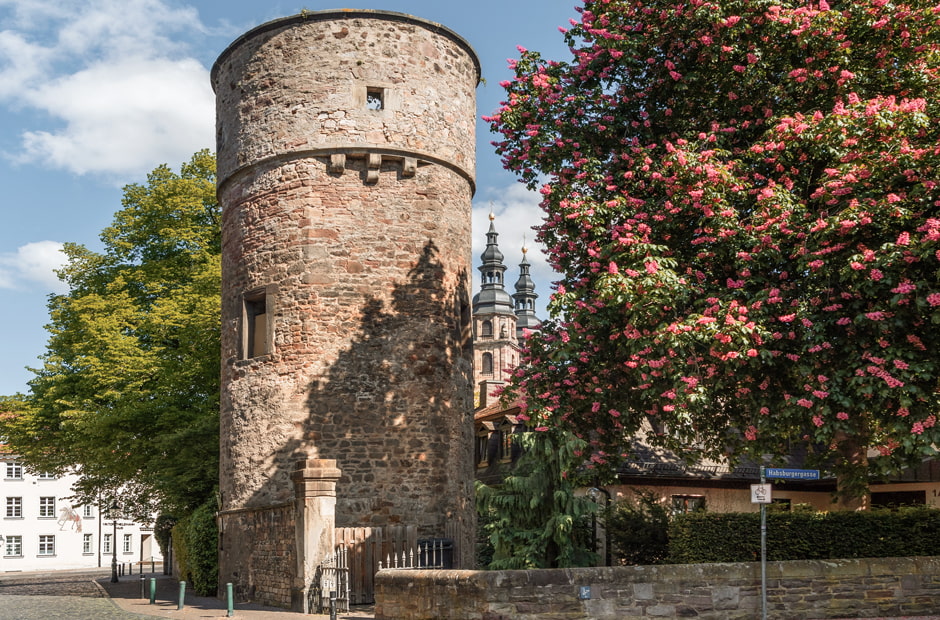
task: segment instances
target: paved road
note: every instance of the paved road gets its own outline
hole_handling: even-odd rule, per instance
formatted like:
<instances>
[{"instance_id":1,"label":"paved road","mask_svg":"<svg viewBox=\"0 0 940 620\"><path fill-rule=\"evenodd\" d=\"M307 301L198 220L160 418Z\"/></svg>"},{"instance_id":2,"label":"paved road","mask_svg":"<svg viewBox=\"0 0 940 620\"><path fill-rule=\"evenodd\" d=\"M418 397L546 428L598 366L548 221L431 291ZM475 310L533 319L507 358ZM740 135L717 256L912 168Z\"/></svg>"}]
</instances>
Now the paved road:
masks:
<instances>
[{"instance_id":1,"label":"paved road","mask_svg":"<svg viewBox=\"0 0 940 620\"><path fill-rule=\"evenodd\" d=\"M0 573L0 620L151 620L155 617L168 618L175 620L202 620L206 618L222 618L227 616L225 602L213 597L198 597L187 591L185 609L178 610L178 580L157 574L157 600L154 606L140 596L140 577L135 575L123 576L117 584L110 583L110 570L93 571L65 571L38 573ZM328 615L306 615L258 605L238 603L235 610L235 620L328 620ZM339 618L345 620L374 618L369 607L339 614Z\"/></svg>"},{"instance_id":2,"label":"paved road","mask_svg":"<svg viewBox=\"0 0 940 620\"><path fill-rule=\"evenodd\" d=\"M6 574L0 576L0 620L136 620L147 617L120 609L93 580L101 576L102 572L67 572L55 574L46 573Z\"/></svg>"}]
</instances>

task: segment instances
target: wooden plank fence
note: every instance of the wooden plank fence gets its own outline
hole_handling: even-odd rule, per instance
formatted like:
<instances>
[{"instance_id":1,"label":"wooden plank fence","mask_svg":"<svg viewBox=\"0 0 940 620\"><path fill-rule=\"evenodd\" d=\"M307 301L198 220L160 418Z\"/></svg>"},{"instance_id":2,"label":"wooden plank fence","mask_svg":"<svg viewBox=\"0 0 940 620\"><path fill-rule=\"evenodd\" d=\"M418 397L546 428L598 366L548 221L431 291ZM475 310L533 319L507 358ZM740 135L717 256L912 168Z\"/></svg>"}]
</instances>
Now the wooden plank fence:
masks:
<instances>
[{"instance_id":1,"label":"wooden plank fence","mask_svg":"<svg viewBox=\"0 0 940 620\"><path fill-rule=\"evenodd\" d=\"M346 549L350 571L349 578L349 601L351 605L374 603L374 577L379 568L380 562L386 563L388 558L396 557L414 552L418 547L417 530L416 526L395 525L378 528L335 528L336 547Z\"/></svg>"}]
</instances>

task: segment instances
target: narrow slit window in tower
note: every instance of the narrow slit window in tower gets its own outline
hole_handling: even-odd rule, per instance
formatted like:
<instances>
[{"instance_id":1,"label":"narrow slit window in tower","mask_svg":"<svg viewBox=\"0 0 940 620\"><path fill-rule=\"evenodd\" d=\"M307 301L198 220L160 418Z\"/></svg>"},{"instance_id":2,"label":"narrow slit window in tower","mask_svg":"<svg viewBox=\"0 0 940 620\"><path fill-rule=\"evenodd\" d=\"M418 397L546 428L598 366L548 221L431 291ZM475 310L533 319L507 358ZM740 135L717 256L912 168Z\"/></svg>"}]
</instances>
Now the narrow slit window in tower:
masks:
<instances>
[{"instance_id":1,"label":"narrow slit window in tower","mask_svg":"<svg viewBox=\"0 0 940 620\"><path fill-rule=\"evenodd\" d=\"M484 353L482 356L482 374L493 374L493 357L491 353Z\"/></svg>"},{"instance_id":2,"label":"narrow slit window in tower","mask_svg":"<svg viewBox=\"0 0 940 620\"><path fill-rule=\"evenodd\" d=\"M266 296L264 292L245 297L245 309L244 313L245 325L245 330L243 343L246 359L268 354L268 338Z\"/></svg>"}]
</instances>

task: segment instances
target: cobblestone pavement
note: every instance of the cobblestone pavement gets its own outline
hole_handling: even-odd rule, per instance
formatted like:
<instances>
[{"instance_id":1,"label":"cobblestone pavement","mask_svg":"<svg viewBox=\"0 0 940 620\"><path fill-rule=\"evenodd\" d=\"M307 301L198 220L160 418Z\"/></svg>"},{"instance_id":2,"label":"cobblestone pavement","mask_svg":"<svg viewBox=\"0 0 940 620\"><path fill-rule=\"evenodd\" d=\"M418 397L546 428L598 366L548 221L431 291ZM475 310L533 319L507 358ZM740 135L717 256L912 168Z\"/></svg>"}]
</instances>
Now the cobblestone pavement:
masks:
<instances>
[{"instance_id":1,"label":"cobblestone pavement","mask_svg":"<svg viewBox=\"0 0 940 620\"><path fill-rule=\"evenodd\" d=\"M198 597L187 591L183 610L178 609L178 580L157 574L157 596L154 604L140 597L140 575L122 576L117 584L110 583L110 571L105 569L96 571L66 571L35 573L0 573L0 620L151 620L155 617L170 618L174 620L201 620L205 618L227 617L225 601L212 597ZM251 604L236 604L234 616L235 620L327 620L329 615L307 615ZM373 618L371 606L339 614L341 620Z\"/></svg>"},{"instance_id":2,"label":"cobblestone pavement","mask_svg":"<svg viewBox=\"0 0 940 620\"><path fill-rule=\"evenodd\" d=\"M136 620L147 617L120 609L93 580L101 575L100 571L89 572L29 573L0 575L0 620Z\"/></svg>"},{"instance_id":3,"label":"cobblestone pavement","mask_svg":"<svg viewBox=\"0 0 940 620\"><path fill-rule=\"evenodd\" d=\"M116 605L128 612L179 620L202 620L208 618L227 618L227 609L226 602L220 598L196 596L186 589L184 610L178 610L179 581L172 577L157 575L155 605L150 605L148 599L140 596L140 576L129 576L121 578L120 583L112 584L107 578L99 579L98 583L105 589ZM330 615L318 614L307 615L286 610L249 603L236 603L233 617L238 620L328 620ZM374 618L373 606L353 607L350 612L340 612L337 620L368 619Z\"/></svg>"}]
</instances>

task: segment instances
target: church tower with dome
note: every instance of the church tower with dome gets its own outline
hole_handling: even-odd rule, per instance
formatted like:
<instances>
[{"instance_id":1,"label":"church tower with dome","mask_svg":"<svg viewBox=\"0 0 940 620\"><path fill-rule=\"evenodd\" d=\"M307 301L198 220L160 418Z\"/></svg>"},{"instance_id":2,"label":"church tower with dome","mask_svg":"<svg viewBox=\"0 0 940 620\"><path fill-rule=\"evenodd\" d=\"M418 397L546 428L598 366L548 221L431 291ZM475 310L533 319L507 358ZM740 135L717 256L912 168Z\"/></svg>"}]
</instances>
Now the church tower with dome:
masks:
<instances>
[{"instance_id":1,"label":"church tower with dome","mask_svg":"<svg viewBox=\"0 0 940 620\"><path fill-rule=\"evenodd\" d=\"M520 274L515 286L516 294L510 295L506 290L504 256L498 246L498 234L495 227L495 216L491 212L486 247L481 256L482 263L479 268L481 275L481 288L472 300L473 324L473 357L475 401L478 407L486 406L496 401L498 388L507 383L513 368L518 365L520 358L520 343L524 336L524 331L537 329L540 322L535 313L535 287L530 274L530 264L526 258L527 248L522 248L523 258L519 266Z\"/></svg>"}]
</instances>

